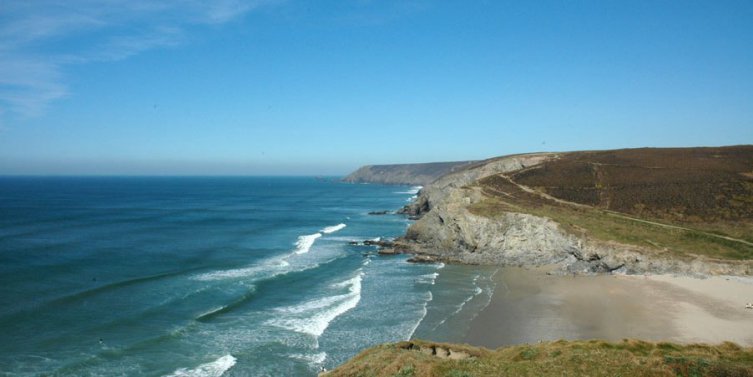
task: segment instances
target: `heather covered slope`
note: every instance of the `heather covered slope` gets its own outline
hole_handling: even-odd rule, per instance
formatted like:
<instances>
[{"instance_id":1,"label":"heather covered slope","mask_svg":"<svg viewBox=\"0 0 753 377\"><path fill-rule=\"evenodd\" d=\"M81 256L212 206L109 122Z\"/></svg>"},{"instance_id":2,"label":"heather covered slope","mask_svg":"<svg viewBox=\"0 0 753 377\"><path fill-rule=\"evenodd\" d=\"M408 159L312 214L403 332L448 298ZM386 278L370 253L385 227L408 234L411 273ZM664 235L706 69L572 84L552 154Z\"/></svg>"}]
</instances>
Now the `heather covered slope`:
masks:
<instances>
[{"instance_id":1,"label":"heather covered slope","mask_svg":"<svg viewBox=\"0 0 753 377\"><path fill-rule=\"evenodd\" d=\"M444 175L471 165L475 161L462 161L458 162L447 162L385 165L373 165L363 166L343 179L343 181L353 183L405 184L410 185L426 185Z\"/></svg>"},{"instance_id":2,"label":"heather covered slope","mask_svg":"<svg viewBox=\"0 0 753 377\"><path fill-rule=\"evenodd\" d=\"M662 149L650 148L589 152L578 152L563 154L558 158L529 169L522 170L509 175L515 182L538 190L560 199L646 218L689 224L749 221L753 220L753 146L734 146L717 148L678 148ZM748 237L753 241L753 233L747 233Z\"/></svg>"},{"instance_id":3,"label":"heather covered slope","mask_svg":"<svg viewBox=\"0 0 753 377\"><path fill-rule=\"evenodd\" d=\"M699 255L713 258L747 260L753 259L753 175L753 146L748 146L716 148L636 149L593 152L577 152L564 154L535 166L510 173L493 175L477 182L488 198L471 208L477 213L492 216L508 211L523 212L552 219L571 234L634 245L657 251L664 251L679 256Z\"/></svg>"},{"instance_id":4,"label":"heather covered slope","mask_svg":"<svg viewBox=\"0 0 753 377\"><path fill-rule=\"evenodd\" d=\"M750 275L753 258L753 145L709 148L655 148L520 155L502 157L481 162L441 177L423 190L415 202L405 208L404 212L421 218L409 228L405 238L406 250L444 260L468 263L526 266L558 264L569 272L680 273Z\"/></svg>"},{"instance_id":5,"label":"heather covered slope","mask_svg":"<svg viewBox=\"0 0 753 377\"><path fill-rule=\"evenodd\" d=\"M368 349L333 371L322 374L328 377L355 376L371 377L390 376L437 377L533 376L753 376L753 349L740 347L732 343L726 343L716 346L699 344L681 345L670 343L654 343L630 340L614 343L599 341L560 341L508 347L491 350L469 346L435 343L415 340L408 342L382 345Z\"/></svg>"}]
</instances>

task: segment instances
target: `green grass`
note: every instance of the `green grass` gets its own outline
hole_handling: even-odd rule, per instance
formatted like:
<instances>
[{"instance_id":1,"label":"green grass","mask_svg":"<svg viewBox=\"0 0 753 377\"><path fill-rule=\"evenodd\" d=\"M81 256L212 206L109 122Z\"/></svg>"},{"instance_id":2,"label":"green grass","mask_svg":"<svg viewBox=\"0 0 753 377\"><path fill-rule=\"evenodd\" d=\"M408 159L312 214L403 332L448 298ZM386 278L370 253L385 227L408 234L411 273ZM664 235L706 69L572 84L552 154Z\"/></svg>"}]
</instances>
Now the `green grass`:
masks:
<instances>
[{"instance_id":1,"label":"green grass","mask_svg":"<svg viewBox=\"0 0 753 377\"><path fill-rule=\"evenodd\" d=\"M753 145L712 148L651 148L563 153L556 158L531 167L508 173L508 178L501 176L490 176L476 182L491 199L471 207L475 213L491 217L497 216L506 211L515 211L549 217L559 223L568 231L607 241L614 241L684 256L700 255L718 259L737 260L753 260L753 200ZM634 218L682 227L690 230L672 229L618 218L617 213ZM523 191L516 184L535 190L538 194ZM734 241L717 236L731 237L748 243ZM560 202L547 199L542 194L557 198Z\"/></svg>"},{"instance_id":2,"label":"green grass","mask_svg":"<svg viewBox=\"0 0 753 377\"><path fill-rule=\"evenodd\" d=\"M712 236L705 229L689 230L672 229L623 218L613 212L594 208L575 207L545 199L536 195L523 192L509 182L492 177L479 182L487 198L468 207L471 212L480 216L491 217L501 216L506 212L520 212L549 218L560 224L564 231L577 235L604 241L610 241L637 246L659 253L669 253L673 256L690 258L699 255L714 259L737 260L753 260L753 246ZM734 234L725 233L717 223L714 234L734 236Z\"/></svg>"},{"instance_id":3,"label":"green grass","mask_svg":"<svg viewBox=\"0 0 753 377\"><path fill-rule=\"evenodd\" d=\"M612 343L601 341L560 341L500 348L495 351L463 345L449 345L416 340L374 347L363 352L331 372L327 373L327 377L352 376L405 376L426 377L541 376L753 376L753 348L742 348L730 342L714 346L702 344L682 345L667 343L655 343L633 340ZM424 353L421 348L440 346L469 353L474 357L462 360L443 359Z\"/></svg>"}]
</instances>

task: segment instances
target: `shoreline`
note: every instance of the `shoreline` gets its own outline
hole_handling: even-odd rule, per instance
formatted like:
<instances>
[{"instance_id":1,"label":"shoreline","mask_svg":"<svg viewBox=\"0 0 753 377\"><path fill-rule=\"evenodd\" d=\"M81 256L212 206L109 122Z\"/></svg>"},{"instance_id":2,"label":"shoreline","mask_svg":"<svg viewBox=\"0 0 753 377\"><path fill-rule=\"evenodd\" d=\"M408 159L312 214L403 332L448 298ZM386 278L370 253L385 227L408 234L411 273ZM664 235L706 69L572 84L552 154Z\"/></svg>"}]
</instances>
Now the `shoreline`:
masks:
<instances>
[{"instance_id":1,"label":"shoreline","mask_svg":"<svg viewBox=\"0 0 753 377\"><path fill-rule=\"evenodd\" d=\"M616 341L627 338L684 343L705 343L716 344L729 341L745 346L753 346L753 310L745 309L746 302L753 301L753 279L714 276L701 279L684 276L658 275L616 275L572 276L548 275L543 268L529 269L505 267L496 275L496 288L489 304L470 322L468 331L460 342L493 349L503 346L554 340L599 339Z\"/></svg>"}]
</instances>

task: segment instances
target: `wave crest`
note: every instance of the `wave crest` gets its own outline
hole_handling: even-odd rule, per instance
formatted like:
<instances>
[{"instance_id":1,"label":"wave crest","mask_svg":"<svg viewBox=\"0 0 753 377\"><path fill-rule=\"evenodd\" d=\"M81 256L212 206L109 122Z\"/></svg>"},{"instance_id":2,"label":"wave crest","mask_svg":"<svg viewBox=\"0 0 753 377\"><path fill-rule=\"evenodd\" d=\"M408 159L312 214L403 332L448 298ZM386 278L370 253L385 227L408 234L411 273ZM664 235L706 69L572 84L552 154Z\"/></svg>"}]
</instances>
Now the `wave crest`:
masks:
<instances>
[{"instance_id":1,"label":"wave crest","mask_svg":"<svg viewBox=\"0 0 753 377\"><path fill-rule=\"evenodd\" d=\"M322 229L321 232L325 234L328 234L336 232L346 227L347 225L343 223L340 223L340 224L332 226L328 226Z\"/></svg>"},{"instance_id":2,"label":"wave crest","mask_svg":"<svg viewBox=\"0 0 753 377\"><path fill-rule=\"evenodd\" d=\"M212 362L200 365L193 369L181 368L164 377L219 377L236 364L237 359L231 355L225 355Z\"/></svg>"},{"instance_id":3,"label":"wave crest","mask_svg":"<svg viewBox=\"0 0 753 377\"><path fill-rule=\"evenodd\" d=\"M397 194L406 194L415 195L424 187L422 186L414 186L409 189L410 190L405 191L395 192Z\"/></svg>"},{"instance_id":4,"label":"wave crest","mask_svg":"<svg viewBox=\"0 0 753 377\"><path fill-rule=\"evenodd\" d=\"M313 245L316 240L323 235L320 233L315 233L315 234L299 236L296 242L296 247L295 254L303 254L308 252Z\"/></svg>"},{"instance_id":5,"label":"wave crest","mask_svg":"<svg viewBox=\"0 0 753 377\"><path fill-rule=\"evenodd\" d=\"M276 309L283 317L267 321L267 324L301 333L308 334L318 337L322 335L331 322L336 318L348 311L356 307L361 298L361 284L364 273L360 271L357 275L352 278L342 282L334 284L333 287L341 288L348 287L348 293L318 299L305 302L299 305Z\"/></svg>"}]
</instances>

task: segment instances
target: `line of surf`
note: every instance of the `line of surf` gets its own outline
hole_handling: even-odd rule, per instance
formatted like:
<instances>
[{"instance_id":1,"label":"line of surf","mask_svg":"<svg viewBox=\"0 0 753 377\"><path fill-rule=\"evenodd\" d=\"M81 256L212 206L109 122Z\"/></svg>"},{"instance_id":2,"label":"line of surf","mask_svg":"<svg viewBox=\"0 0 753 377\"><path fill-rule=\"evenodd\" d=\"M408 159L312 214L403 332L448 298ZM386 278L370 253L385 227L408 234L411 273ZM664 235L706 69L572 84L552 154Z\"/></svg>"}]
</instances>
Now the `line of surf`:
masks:
<instances>
[{"instance_id":1,"label":"line of surf","mask_svg":"<svg viewBox=\"0 0 753 377\"><path fill-rule=\"evenodd\" d=\"M406 340L410 340L413 336L420 325L428 314L428 305L433 299L433 295L430 289L427 293L428 293L428 298L424 302L422 308L422 314L420 318L411 330L410 334ZM444 263L439 263L441 264L436 265L436 269L434 273L419 276L419 278L415 281L418 283L434 285L436 280L439 275L438 271L445 267Z\"/></svg>"},{"instance_id":2,"label":"line of surf","mask_svg":"<svg viewBox=\"0 0 753 377\"><path fill-rule=\"evenodd\" d=\"M428 303L432 301L433 299L433 295L431 291L427 291L428 295L427 299L424 302L422 308L422 314L421 316L414 326L405 340L409 340L413 338L413 336L420 325L428 314Z\"/></svg>"},{"instance_id":3,"label":"line of surf","mask_svg":"<svg viewBox=\"0 0 753 377\"><path fill-rule=\"evenodd\" d=\"M394 192L397 194L406 194L415 195L424 187L422 186L414 186L409 189L410 190L404 191Z\"/></svg>"},{"instance_id":4,"label":"line of surf","mask_svg":"<svg viewBox=\"0 0 753 377\"><path fill-rule=\"evenodd\" d=\"M267 278L290 272L288 258L294 255L308 254L318 238L322 238L323 234L328 234L336 232L346 227L346 224L342 223L337 225L325 227L319 232L311 234L298 236L295 247L291 255L269 259L263 262L259 265L241 268L209 272L194 277L194 279L204 281L252 277L260 276L263 278Z\"/></svg>"},{"instance_id":5,"label":"line of surf","mask_svg":"<svg viewBox=\"0 0 753 377\"><path fill-rule=\"evenodd\" d=\"M219 377L236 364L237 359L231 355L228 354L219 358L216 360L208 363L202 364L193 369L181 368L168 375L163 376L166 377Z\"/></svg>"},{"instance_id":6,"label":"line of surf","mask_svg":"<svg viewBox=\"0 0 753 377\"><path fill-rule=\"evenodd\" d=\"M473 293L472 293L467 297L459 304L457 305L457 309L451 313L432 328L432 331L436 330L440 326L444 324L448 320L456 315L462 311L466 304L472 300L476 297L484 292L482 288L478 286L477 282L480 276L481 275L476 275L472 281L474 285Z\"/></svg>"},{"instance_id":7,"label":"line of surf","mask_svg":"<svg viewBox=\"0 0 753 377\"><path fill-rule=\"evenodd\" d=\"M349 292L308 301L301 304L276 309L280 317L267 321L266 324L297 332L311 335L317 338L321 336L333 320L357 306L361 299L361 284L364 273L359 269L355 276L347 280L332 285L333 288L347 288Z\"/></svg>"},{"instance_id":8,"label":"line of surf","mask_svg":"<svg viewBox=\"0 0 753 377\"><path fill-rule=\"evenodd\" d=\"M229 279L245 278L264 279L274 277L278 275L287 273L292 271L288 267L290 266L289 262L281 258L275 258L264 261L258 265L248 267L208 272L197 275L193 277L194 280L205 281L209 281Z\"/></svg>"},{"instance_id":9,"label":"line of surf","mask_svg":"<svg viewBox=\"0 0 753 377\"><path fill-rule=\"evenodd\" d=\"M294 252L296 254L301 254L308 253L316 240L323 235L320 233L313 233L315 234L305 235L299 236L296 242L296 248Z\"/></svg>"},{"instance_id":10,"label":"line of surf","mask_svg":"<svg viewBox=\"0 0 753 377\"><path fill-rule=\"evenodd\" d=\"M306 362L310 365L313 366L321 365L326 360L327 354L326 352L317 352L319 353L307 354L292 354L288 357L299 360Z\"/></svg>"},{"instance_id":11,"label":"line of surf","mask_svg":"<svg viewBox=\"0 0 753 377\"><path fill-rule=\"evenodd\" d=\"M252 286L250 290L234 301L227 305L217 307L201 314L195 318L197 321L204 322L208 321L216 317L221 315L232 311L237 308L252 300L256 293L256 287Z\"/></svg>"},{"instance_id":12,"label":"line of surf","mask_svg":"<svg viewBox=\"0 0 753 377\"><path fill-rule=\"evenodd\" d=\"M322 229L321 232L325 234L328 234L336 232L346 227L347 225L343 223L338 224L333 226L328 226Z\"/></svg>"}]
</instances>

